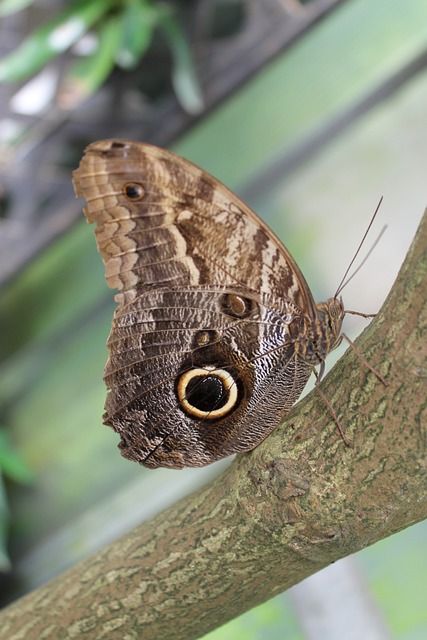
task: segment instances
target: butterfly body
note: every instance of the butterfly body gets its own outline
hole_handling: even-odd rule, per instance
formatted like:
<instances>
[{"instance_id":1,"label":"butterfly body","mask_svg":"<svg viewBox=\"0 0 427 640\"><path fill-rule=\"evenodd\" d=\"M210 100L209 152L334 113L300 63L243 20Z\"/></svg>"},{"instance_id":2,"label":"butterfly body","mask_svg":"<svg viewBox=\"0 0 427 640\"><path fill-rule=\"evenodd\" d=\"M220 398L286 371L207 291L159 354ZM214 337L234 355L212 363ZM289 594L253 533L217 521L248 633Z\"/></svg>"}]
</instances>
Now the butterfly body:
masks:
<instances>
[{"instance_id":1,"label":"butterfly body","mask_svg":"<svg viewBox=\"0 0 427 640\"><path fill-rule=\"evenodd\" d=\"M317 305L296 263L274 234L240 199L210 175L178 156L145 144L118 140L108 140L90 144L74 177L76 193L87 200L85 212L88 222L95 222L97 243L105 264L107 283L120 291L108 344L109 354L104 377L108 390L104 421L120 434L122 455L149 467L165 466L174 468L205 465L230 454L251 449L267 436L300 395L312 371L339 342L344 311L341 301L333 298Z\"/></svg>"}]
</instances>

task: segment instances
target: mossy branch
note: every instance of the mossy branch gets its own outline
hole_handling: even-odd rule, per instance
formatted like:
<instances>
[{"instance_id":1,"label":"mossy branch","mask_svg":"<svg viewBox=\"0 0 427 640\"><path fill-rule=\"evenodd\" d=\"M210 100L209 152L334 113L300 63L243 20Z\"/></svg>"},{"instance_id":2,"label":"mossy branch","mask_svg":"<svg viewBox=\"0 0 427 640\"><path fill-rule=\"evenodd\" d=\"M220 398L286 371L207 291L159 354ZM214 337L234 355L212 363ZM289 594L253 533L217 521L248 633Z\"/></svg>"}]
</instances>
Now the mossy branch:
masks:
<instances>
[{"instance_id":1,"label":"mossy branch","mask_svg":"<svg viewBox=\"0 0 427 640\"><path fill-rule=\"evenodd\" d=\"M365 358L385 376L389 385L385 388L350 349L321 385L337 413L353 446L345 446L323 402L315 391L299 403L267 440L249 454L240 455L220 478L121 538L83 562L10 606L0 614L0 639L37 638L57 640L62 638L131 639L194 639L291 586L334 561L427 517L426 431L427 319L426 271L427 263L427 219L426 215L389 296L380 313L356 343Z\"/></svg>"}]
</instances>

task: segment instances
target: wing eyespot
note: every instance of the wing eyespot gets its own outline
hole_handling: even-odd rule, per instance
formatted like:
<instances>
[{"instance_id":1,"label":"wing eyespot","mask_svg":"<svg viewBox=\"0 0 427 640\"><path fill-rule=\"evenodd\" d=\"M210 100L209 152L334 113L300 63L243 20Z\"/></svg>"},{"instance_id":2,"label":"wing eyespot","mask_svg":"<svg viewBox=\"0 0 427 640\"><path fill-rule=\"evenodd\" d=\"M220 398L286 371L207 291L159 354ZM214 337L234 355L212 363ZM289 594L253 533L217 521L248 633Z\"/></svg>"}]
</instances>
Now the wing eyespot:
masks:
<instances>
[{"instance_id":1,"label":"wing eyespot","mask_svg":"<svg viewBox=\"0 0 427 640\"><path fill-rule=\"evenodd\" d=\"M215 343L219 341L221 336L219 332L215 330L211 329L203 329L196 333L192 342L192 347L195 349L201 348Z\"/></svg>"},{"instance_id":2,"label":"wing eyespot","mask_svg":"<svg viewBox=\"0 0 427 640\"><path fill-rule=\"evenodd\" d=\"M239 400L239 394L235 379L228 371L210 365L205 367L195 367L182 374L177 381L177 393L180 406L190 417L214 420L225 417L235 409Z\"/></svg>"},{"instance_id":3,"label":"wing eyespot","mask_svg":"<svg viewBox=\"0 0 427 640\"><path fill-rule=\"evenodd\" d=\"M142 200L145 195L145 190L142 184L135 182L128 182L123 185L122 191L128 200L135 201Z\"/></svg>"},{"instance_id":4,"label":"wing eyespot","mask_svg":"<svg viewBox=\"0 0 427 640\"><path fill-rule=\"evenodd\" d=\"M242 319L249 317L253 311L254 305L253 301L249 298L233 293L224 293L220 298L220 306L223 313L231 317Z\"/></svg>"}]
</instances>

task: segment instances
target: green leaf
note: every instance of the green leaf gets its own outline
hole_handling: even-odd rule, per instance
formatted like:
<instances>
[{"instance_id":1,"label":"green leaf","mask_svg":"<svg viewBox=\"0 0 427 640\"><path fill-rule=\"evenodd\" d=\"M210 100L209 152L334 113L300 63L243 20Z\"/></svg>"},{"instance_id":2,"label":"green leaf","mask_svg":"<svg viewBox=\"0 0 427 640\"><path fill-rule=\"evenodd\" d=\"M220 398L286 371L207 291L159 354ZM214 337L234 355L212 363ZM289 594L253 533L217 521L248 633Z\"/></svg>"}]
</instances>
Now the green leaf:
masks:
<instances>
[{"instance_id":1,"label":"green leaf","mask_svg":"<svg viewBox=\"0 0 427 640\"><path fill-rule=\"evenodd\" d=\"M116 61L118 65L125 69L131 69L135 67L150 45L157 20L158 8L153 6L144 0L127 0L124 7L121 40L116 56Z\"/></svg>"},{"instance_id":2,"label":"green leaf","mask_svg":"<svg viewBox=\"0 0 427 640\"><path fill-rule=\"evenodd\" d=\"M180 103L184 110L193 115L199 114L204 109L204 102L202 93L197 76L188 42L173 14L168 9L158 13L158 23L166 38L170 47L173 59L172 82L176 95Z\"/></svg>"},{"instance_id":3,"label":"green leaf","mask_svg":"<svg viewBox=\"0 0 427 640\"><path fill-rule=\"evenodd\" d=\"M21 457L16 452L13 448L4 429L0 428L0 476L3 475L19 483L25 484L29 484L33 478L31 472Z\"/></svg>"},{"instance_id":4,"label":"green leaf","mask_svg":"<svg viewBox=\"0 0 427 640\"><path fill-rule=\"evenodd\" d=\"M112 17L103 21L98 30L98 46L93 54L83 59L78 60L71 68L67 74L58 92L57 102L62 108L71 109L75 107L94 93L105 81L114 66L116 53L119 46L122 30L122 19L117 17Z\"/></svg>"},{"instance_id":5,"label":"green leaf","mask_svg":"<svg viewBox=\"0 0 427 640\"><path fill-rule=\"evenodd\" d=\"M34 0L0 0L0 18L17 12L34 3Z\"/></svg>"},{"instance_id":6,"label":"green leaf","mask_svg":"<svg viewBox=\"0 0 427 640\"><path fill-rule=\"evenodd\" d=\"M73 6L69 7L58 16L35 31L14 51L0 60L0 82L9 82L22 80L33 74L51 59L71 46L103 15L108 11L114 0L78 0Z\"/></svg>"}]
</instances>

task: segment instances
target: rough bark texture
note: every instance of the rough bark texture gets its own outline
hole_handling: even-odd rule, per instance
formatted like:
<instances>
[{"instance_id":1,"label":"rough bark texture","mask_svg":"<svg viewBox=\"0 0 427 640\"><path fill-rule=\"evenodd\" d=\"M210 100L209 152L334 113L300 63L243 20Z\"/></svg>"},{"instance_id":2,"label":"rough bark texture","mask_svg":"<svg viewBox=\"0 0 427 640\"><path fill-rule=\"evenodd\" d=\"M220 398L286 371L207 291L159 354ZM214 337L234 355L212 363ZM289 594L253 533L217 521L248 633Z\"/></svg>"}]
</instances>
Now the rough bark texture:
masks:
<instances>
[{"instance_id":1,"label":"rough bark texture","mask_svg":"<svg viewBox=\"0 0 427 640\"><path fill-rule=\"evenodd\" d=\"M5 609L0 616L0 640L77 638L136 639L196 638L271 597L336 560L427 517L426 431L427 319L426 271L427 255L427 219L426 215L384 308L356 343L366 359L385 376L389 384L386 389L350 349L321 386L339 415L353 446L346 447L320 398L313 392L288 415L283 424L253 452L239 456L218 480L139 527L64 574Z\"/></svg>"}]
</instances>

